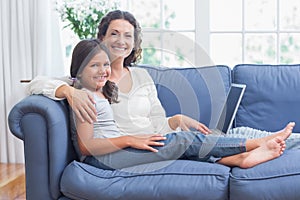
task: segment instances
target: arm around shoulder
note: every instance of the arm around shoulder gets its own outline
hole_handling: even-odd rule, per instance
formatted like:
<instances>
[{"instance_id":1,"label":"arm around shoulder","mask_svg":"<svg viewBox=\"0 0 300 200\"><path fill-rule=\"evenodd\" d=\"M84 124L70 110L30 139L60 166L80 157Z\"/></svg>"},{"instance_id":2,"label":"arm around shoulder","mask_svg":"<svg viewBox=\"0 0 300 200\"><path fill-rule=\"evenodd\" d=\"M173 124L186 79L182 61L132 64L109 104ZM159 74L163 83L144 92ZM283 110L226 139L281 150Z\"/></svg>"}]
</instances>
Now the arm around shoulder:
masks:
<instances>
[{"instance_id":1,"label":"arm around shoulder","mask_svg":"<svg viewBox=\"0 0 300 200\"><path fill-rule=\"evenodd\" d=\"M64 85L67 86L71 84L72 84L72 82L68 77L56 78L52 78L44 76L36 76L26 87L26 92L28 95L37 94L41 94L45 96L54 100L60 100L65 98L66 97L61 97L56 95L56 93L57 89Z\"/></svg>"}]
</instances>

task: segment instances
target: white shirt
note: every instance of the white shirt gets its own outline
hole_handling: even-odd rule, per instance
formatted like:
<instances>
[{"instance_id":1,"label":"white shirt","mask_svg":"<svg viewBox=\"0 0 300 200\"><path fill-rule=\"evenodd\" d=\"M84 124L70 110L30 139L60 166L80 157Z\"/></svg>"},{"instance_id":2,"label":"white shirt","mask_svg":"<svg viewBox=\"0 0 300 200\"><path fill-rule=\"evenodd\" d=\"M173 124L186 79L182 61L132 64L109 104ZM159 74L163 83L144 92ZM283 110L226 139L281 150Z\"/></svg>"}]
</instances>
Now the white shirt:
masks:
<instances>
[{"instance_id":1,"label":"white shirt","mask_svg":"<svg viewBox=\"0 0 300 200\"><path fill-rule=\"evenodd\" d=\"M114 118L116 122L117 126L120 130L121 134L127 135L146 134L151 134L156 133L165 134L174 131L169 126L168 119L165 115L165 112L157 96L156 88L152 79L146 70L141 68L130 67L129 69L132 79L132 88L127 94L119 92L119 103L111 105L114 113ZM67 77L65 77L58 79L52 79L47 77L39 76L30 82L27 87L27 94L41 94L55 100L61 100L55 97L55 93L56 89L63 85L72 84L72 80Z\"/></svg>"},{"instance_id":2,"label":"white shirt","mask_svg":"<svg viewBox=\"0 0 300 200\"><path fill-rule=\"evenodd\" d=\"M129 69L131 74L132 82L132 89L126 94L119 91L119 103L111 105L114 113L114 118L120 131L125 134L135 135L138 134L148 134L159 133L163 134L174 131L169 127L168 118L166 118L165 112L157 96L157 92L156 88L152 79L146 70L139 68L131 67Z\"/></svg>"}]
</instances>

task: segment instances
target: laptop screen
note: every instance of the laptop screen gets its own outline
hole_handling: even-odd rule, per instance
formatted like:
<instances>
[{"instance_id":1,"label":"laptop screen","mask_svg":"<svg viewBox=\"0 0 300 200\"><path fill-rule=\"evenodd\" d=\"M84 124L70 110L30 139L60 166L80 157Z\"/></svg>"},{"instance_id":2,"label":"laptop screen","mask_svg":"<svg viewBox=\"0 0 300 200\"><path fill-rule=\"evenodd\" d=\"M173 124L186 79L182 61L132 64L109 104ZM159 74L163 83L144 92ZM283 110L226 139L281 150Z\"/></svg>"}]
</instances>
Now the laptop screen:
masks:
<instances>
[{"instance_id":1,"label":"laptop screen","mask_svg":"<svg viewBox=\"0 0 300 200\"><path fill-rule=\"evenodd\" d=\"M231 126L235 117L237 111L243 95L246 85L240 84L232 84L229 91L222 110L220 117L217 124L217 129L222 131L223 133L227 133Z\"/></svg>"}]
</instances>

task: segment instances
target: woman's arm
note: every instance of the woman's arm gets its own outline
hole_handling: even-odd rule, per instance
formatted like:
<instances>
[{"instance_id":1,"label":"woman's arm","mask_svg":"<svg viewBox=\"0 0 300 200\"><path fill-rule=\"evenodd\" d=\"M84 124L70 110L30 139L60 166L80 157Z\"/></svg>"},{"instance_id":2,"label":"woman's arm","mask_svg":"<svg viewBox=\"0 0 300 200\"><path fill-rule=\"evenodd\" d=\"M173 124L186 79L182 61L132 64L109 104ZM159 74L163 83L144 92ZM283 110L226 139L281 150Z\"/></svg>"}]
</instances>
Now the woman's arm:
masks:
<instances>
[{"instance_id":1,"label":"woman's arm","mask_svg":"<svg viewBox=\"0 0 300 200\"><path fill-rule=\"evenodd\" d=\"M83 121L85 120L92 124L96 119L96 110L94 106L95 103L93 98L90 94L85 91L79 90L72 87L73 81L67 77L52 79L48 77L42 76L38 76L32 80L26 87L26 91L28 95L35 94L41 94L45 96L54 100L61 100L66 99L73 110L80 120Z\"/></svg>"},{"instance_id":2,"label":"woman's arm","mask_svg":"<svg viewBox=\"0 0 300 200\"><path fill-rule=\"evenodd\" d=\"M185 131L189 131L190 128L193 128L203 133L204 134L208 134L211 132L208 127L201 123L187 116L181 114L177 114L169 118L169 126L173 129L175 129L179 127L183 130Z\"/></svg>"},{"instance_id":3,"label":"woman's arm","mask_svg":"<svg viewBox=\"0 0 300 200\"><path fill-rule=\"evenodd\" d=\"M77 89L71 86L67 85L63 85L56 89L55 96L59 98L66 98L69 104L76 115L81 122L88 121L91 125L95 120L96 122L96 115L97 113L94 105L95 103L93 97L88 91L84 90Z\"/></svg>"},{"instance_id":4,"label":"woman's arm","mask_svg":"<svg viewBox=\"0 0 300 200\"><path fill-rule=\"evenodd\" d=\"M56 92L57 88L58 88L65 85L66 86L72 84L72 80L71 80L67 77L56 78L52 78L44 76L38 76L31 80L26 87L26 92L28 95L37 94L41 94L49 98L56 100L61 100L65 98L66 97L60 97L56 96Z\"/></svg>"},{"instance_id":5,"label":"woman's arm","mask_svg":"<svg viewBox=\"0 0 300 200\"><path fill-rule=\"evenodd\" d=\"M191 128L192 128L201 132L205 134L209 134L210 130L203 124L187 116L180 114L175 115L171 117L167 118L165 114L165 111L161 104L159 99L158 98L157 91L154 83L149 75L144 79L147 80L148 78L148 98L150 102L151 106L151 112L149 116L150 116L153 125L157 130L157 131L161 133L165 133L173 131L178 129L179 128L182 130L187 131Z\"/></svg>"}]
</instances>

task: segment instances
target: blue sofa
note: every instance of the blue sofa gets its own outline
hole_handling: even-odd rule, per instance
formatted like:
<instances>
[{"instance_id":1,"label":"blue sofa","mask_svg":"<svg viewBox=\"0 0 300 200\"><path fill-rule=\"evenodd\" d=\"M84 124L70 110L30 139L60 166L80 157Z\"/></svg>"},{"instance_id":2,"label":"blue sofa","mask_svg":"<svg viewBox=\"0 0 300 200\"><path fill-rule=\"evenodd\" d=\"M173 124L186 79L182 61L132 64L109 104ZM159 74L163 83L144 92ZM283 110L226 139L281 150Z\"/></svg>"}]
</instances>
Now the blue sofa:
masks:
<instances>
[{"instance_id":1,"label":"blue sofa","mask_svg":"<svg viewBox=\"0 0 300 200\"><path fill-rule=\"evenodd\" d=\"M152 199L214 199L251 200L255 199L290 200L300 199L300 150L288 150L280 157L249 169L231 168L222 165L185 160L167 161L131 167L126 169L112 171L98 169L79 162L72 145L69 123L69 111L66 101L54 101L39 95L33 95L25 98L14 106L8 117L10 130L17 137L24 141L26 176L26 185L27 199L31 200L64 199ZM244 64L236 66L232 69L226 66L216 66L192 68L157 68L149 66L139 66L146 68L152 77L157 87L159 97L165 109L168 116L178 113L183 113L201 121L211 128L215 126L216 120L228 89L232 82L246 84L247 87L233 126L247 126L260 129L274 131L282 128L290 121L296 121L295 132L300 132L300 65L278 65L274 66L266 65L251 65Z\"/></svg>"}]
</instances>

